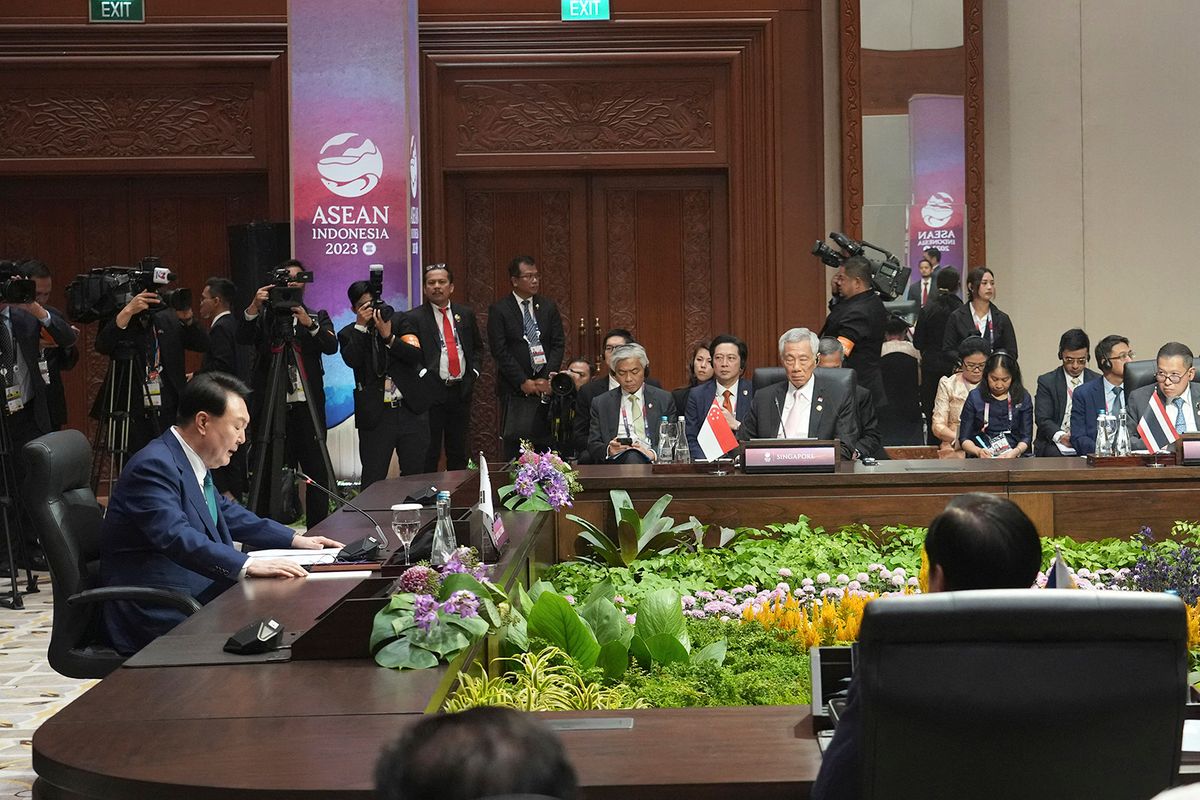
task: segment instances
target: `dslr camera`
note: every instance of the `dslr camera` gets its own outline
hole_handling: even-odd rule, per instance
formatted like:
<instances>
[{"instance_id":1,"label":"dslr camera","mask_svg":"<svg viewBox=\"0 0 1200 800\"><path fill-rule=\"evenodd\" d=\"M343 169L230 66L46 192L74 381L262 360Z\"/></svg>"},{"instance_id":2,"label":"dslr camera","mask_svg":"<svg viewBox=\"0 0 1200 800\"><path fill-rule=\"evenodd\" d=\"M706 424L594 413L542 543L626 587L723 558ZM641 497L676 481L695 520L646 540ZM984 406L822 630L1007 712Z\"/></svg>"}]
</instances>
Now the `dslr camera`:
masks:
<instances>
[{"instance_id":1,"label":"dslr camera","mask_svg":"<svg viewBox=\"0 0 1200 800\"><path fill-rule=\"evenodd\" d=\"M292 275L289 268L283 267L274 270L269 277L272 284L269 290L268 304L271 309L288 312L294 307L303 305L304 295L304 286L293 287L288 284L295 283L305 284L313 282L313 273L309 271L299 271L296 275Z\"/></svg>"},{"instance_id":2,"label":"dslr camera","mask_svg":"<svg viewBox=\"0 0 1200 800\"><path fill-rule=\"evenodd\" d=\"M115 315L137 295L145 291L155 291L161 299L163 307L181 311L190 307L193 301L191 290L183 287L165 290L160 288L172 283L178 278L157 257L149 256L141 259L138 267L113 266L96 268L77 276L67 287L67 314L72 321L84 323L107 319Z\"/></svg>"},{"instance_id":3,"label":"dslr camera","mask_svg":"<svg viewBox=\"0 0 1200 800\"><path fill-rule=\"evenodd\" d=\"M18 264L10 260L1 260L0 265L0 302L20 305L34 302L36 298L36 286L34 280L25 276L21 271Z\"/></svg>"},{"instance_id":4,"label":"dslr camera","mask_svg":"<svg viewBox=\"0 0 1200 800\"><path fill-rule=\"evenodd\" d=\"M369 275L368 280L371 303L370 307L374 311L379 311L383 321L390 321L395 309L382 300L383 288L383 272L384 268L382 264L372 264L369 268Z\"/></svg>"}]
</instances>

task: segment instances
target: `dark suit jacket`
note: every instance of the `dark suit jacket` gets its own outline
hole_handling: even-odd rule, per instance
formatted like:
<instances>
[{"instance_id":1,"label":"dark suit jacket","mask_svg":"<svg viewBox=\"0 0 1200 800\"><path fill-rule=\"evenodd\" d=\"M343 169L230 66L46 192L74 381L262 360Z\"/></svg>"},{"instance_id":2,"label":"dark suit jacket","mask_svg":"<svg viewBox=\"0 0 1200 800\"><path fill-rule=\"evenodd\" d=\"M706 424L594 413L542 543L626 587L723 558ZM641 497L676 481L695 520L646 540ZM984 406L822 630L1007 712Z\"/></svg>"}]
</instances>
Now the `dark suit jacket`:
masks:
<instances>
[{"instance_id":1,"label":"dark suit jacket","mask_svg":"<svg viewBox=\"0 0 1200 800\"><path fill-rule=\"evenodd\" d=\"M860 438L855 392L832 382L818 373L812 378L814 389L809 421L809 437L817 439L836 439L840 441L843 457L851 458L855 444ZM786 380L763 388L754 395L750 411L738 432L738 439L742 442L753 439L776 438L781 420L780 414L785 402L786 394L793 386ZM852 382L849 388L854 389L857 385Z\"/></svg>"},{"instance_id":2,"label":"dark suit jacket","mask_svg":"<svg viewBox=\"0 0 1200 800\"><path fill-rule=\"evenodd\" d=\"M332 355L338 352L338 339L334 331L330 315L324 310L314 311L305 307L311 317L318 322L319 328L315 335L297 325L295 332L295 340L300 346L299 356L312 396L312 400L322 429L327 428L322 355ZM246 319L244 312L234 312L240 314L237 341L241 344L254 346L255 352L251 383L253 393L251 414L253 419L261 419L271 360L271 332L267 329L269 313L265 309L253 319Z\"/></svg>"},{"instance_id":3,"label":"dark suit jacket","mask_svg":"<svg viewBox=\"0 0 1200 800\"><path fill-rule=\"evenodd\" d=\"M981 335L975 326L970 304L965 302L951 313L946 325L942 346L947 359L956 359L958 346L968 337ZM993 303L991 307L992 329L991 341L993 350L1003 349L1015 358L1018 357L1016 336L1010 318Z\"/></svg>"},{"instance_id":4,"label":"dark suit jacket","mask_svg":"<svg viewBox=\"0 0 1200 800\"><path fill-rule=\"evenodd\" d=\"M1036 434L1034 447L1035 455L1043 457L1053 457L1062 455L1052 437L1062 429L1062 423L1067 400L1065 369L1061 366L1038 377L1035 399L1035 416ZM1082 376L1085 383L1099 377L1099 374L1086 368ZM1076 396L1083 387L1082 383L1076 390ZM1075 434L1072 426L1072 441Z\"/></svg>"},{"instance_id":5,"label":"dark suit jacket","mask_svg":"<svg viewBox=\"0 0 1200 800\"><path fill-rule=\"evenodd\" d=\"M126 465L113 492L100 532L100 584L105 585L137 585L181 591L204 603L233 584L247 557L232 547L236 539L254 549L289 548L295 531L284 525L263 519L218 494L218 520L214 526L202 491L181 446L170 429L134 455ZM120 601L103 604L103 620L111 642L118 653L133 653L183 620L183 613L166 607Z\"/></svg>"},{"instance_id":6,"label":"dark suit jacket","mask_svg":"<svg viewBox=\"0 0 1200 800\"><path fill-rule=\"evenodd\" d=\"M1086 382L1074 392L1071 416L1071 440L1078 454L1083 455L1094 453L1096 448L1097 416L1107 410L1107 400L1104 393L1111 393L1112 385L1101 377ZM1123 398L1122 407L1126 404Z\"/></svg>"},{"instance_id":7,"label":"dark suit jacket","mask_svg":"<svg viewBox=\"0 0 1200 800\"><path fill-rule=\"evenodd\" d=\"M52 431L61 429L67 422L67 410L64 387L61 373L72 369L79 360L79 350L75 344L63 347L54 340L54 332L50 329L46 329L42 337L43 351L47 361L49 380L47 400L50 414ZM69 330L70 326L59 310L45 306L46 311L51 314L52 318L57 317Z\"/></svg>"},{"instance_id":8,"label":"dark suit jacket","mask_svg":"<svg viewBox=\"0 0 1200 800\"><path fill-rule=\"evenodd\" d=\"M620 422L620 411L623 390L619 386L596 397L590 406L588 450L592 463L601 464L607 460L607 449L609 441L625 434ZM677 413L670 392L644 383L643 392L646 433L652 447L658 448L658 425L664 415L673 421Z\"/></svg>"},{"instance_id":9,"label":"dark suit jacket","mask_svg":"<svg viewBox=\"0 0 1200 800\"><path fill-rule=\"evenodd\" d=\"M957 342L954 347L954 353L945 348L946 329L950 316L962 305L962 301L955 295L950 294L932 299L919 313L913 337L913 345L922 354L921 364L923 383L932 383L935 391L938 378L952 374L957 358Z\"/></svg>"},{"instance_id":10,"label":"dark suit jacket","mask_svg":"<svg viewBox=\"0 0 1200 800\"><path fill-rule=\"evenodd\" d=\"M1155 382L1135 390L1128 395L1126 409L1126 422L1131 448L1135 450L1145 448L1145 444L1137 432L1137 427L1145 413L1152 393L1158 388ZM1194 380L1190 386L1190 397L1195 418L1200 422L1200 382ZM1173 420L1174 407L1169 400L1164 399L1169 417Z\"/></svg>"},{"instance_id":11,"label":"dark suit jacket","mask_svg":"<svg viewBox=\"0 0 1200 800\"><path fill-rule=\"evenodd\" d=\"M861 386L855 386L855 403L859 432L859 437L853 444L853 449L861 455L882 459L887 459L882 443L878 420L870 392Z\"/></svg>"},{"instance_id":12,"label":"dark suit jacket","mask_svg":"<svg viewBox=\"0 0 1200 800\"><path fill-rule=\"evenodd\" d=\"M854 347L843 363L845 367L855 370L859 384L870 390L877 410L884 408L888 404L879 363L888 313L882 301L874 291L866 291L852 297L845 298L832 308L821 332L822 337L838 337L847 339L854 343Z\"/></svg>"},{"instance_id":13,"label":"dark suit jacket","mask_svg":"<svg viewBox=\"0 0 1200 800\"><path fill-rule=\"evenodd\" d=\"M239 345L236 340L239 327L239 321L234 311L223 316L212 324L208 331L209 347L203 358L199 372L221 371L238 377L245 380L250 377L248 364L244 363L243 345Z\"/></svg>"},{"instance_id":14,"label":"dark suit jacket","mask_svg":"<svg viewBox=\"0 0 1200 800\"><path fill-rule=\"evenodd\" d=\"M510 293L491 305L487 322L488 346L497 367L496 390L501 397L522 394L520 386L527 379L548 377L550 372L559 370L565 351L565 337L559 311L553 301L540 295L532 297L534 316L548 363L534 368L525 335L521 310L514 295Z\"/></svg>"},{"instance_id":15,"label":"dark suit jacket","mask_svg":"<svg viewBox=\"0 0 1200 800\"><path fill-rule=\"evenodd\" d=\"M355 385L353 393L356 428L368 430L379 426L385 408L383 398L385 376L391 376L402 395L402 405L413 414L421 414L428 410L433 398L433 382L436 378L436 371L431 373L423 364L422 349L403 342L400 337L411 332L411 319L399 314L393 318L393 328L396 338L390 348L372 329L366 332L358 331L353 323L344 327L337 335L343 361L354 371Z\"/></svg>"},{"instance_id":16,"label":"dark suit jacket","mask_svg":"<svg viewBox=\"0 0 1200 800\"><path fill-rule=\"evenodd\" d=\"M106 322L97 335L94 346L98 352L111 356L121 350L134 352L133 369L134 410L143 409L140 389L144 383L148 361L152 356L156 332L162 373L160 421L164 428L174 423L179 396L186 382L185 350L203 353L207 351L209 344L208 333L197 321L184 326L172 308L150 312L150 325L133 322L124 330L117 327L115 318ZM97 395L97 404L102 401L104 392ZM99 411L98 405L93 407L93 416Z\"/></svg>"},{"instance_id":17,"label":"dark suit jacket","mask_svg":"<svg viewBox=\"0 0 1200 800\"><path fill-rule=\"evenodd\" d=\"M698 436L716 395L718 382L713 378L694 387L688 394L685 412L685 431L691 455L694 460L703 460L705 456L698 442ZM734 414L739 423L744 423L750 412L754 392L752 379L739 378L737 391L738 397Z\"/></svg>"},{"instance_id":18,"label":"dark suit jacket","mask_svg":"<svg viewBox=\"0 0 1200 800\"><path fill-rule=\"evenodd\" d=\"M9 307L13 338L24 360L26 368L29 372L32 396L28 401L31 405L39 432L43 434L54 430L54 418L51 408L49 388L42 379L39 368L39 343L43 326L36 318L22 309ZM46 329L61 348L71 348L75 344L76 335L64 318L50 311L50 317Z\"/></svg>"},{"instance_id":19,"label":"dark suit jacket","mask_svg":"<svg viewBox=\"0 0 1200 800\"><path fill-rule=\"evenodd\" d=\"M914 282L909 284L905 294L905 300L920 302L921 298L921 290L922 280L917 272ZM936 272L930 277L930 285L928 290L926 304L937 296L937 277Z\"/></svg>"},{"instance_id":20,"label":"dark suit jacket","mask_svg":"<svg viewBox=\"0 0 1200 800\"><path fill-rule=\"evenodd\" d=\"M468 306L450 303L450 312L454 320L455 332L463 351L464 361L461 382L454 387L448 387L440 380L439 367L442 349L442 316L428 301L406 313L419 340L424 366L432 376L430 385L433 389L433 401L438 402L448 399L468 399L479 376L484 348L474 311ZM450 398L451 392L456 393L456 397Z\"/></svg>"},{"instance_id":21,"label":"dark suit jacket","mask_svg":"<svg viewBox=\"0 0 1200 800\"><path fill-rule=\"evenodd\" d=\"M594 400L609 391L609 375L594 377L577 392L575 414L573 425L573 440L579 463L592 463L589 447L591 407ZM659 382L648 376L645 379L646 385L661 389ZM676 410L681 407L676 403Z\"/></svg>"}]
</instances>

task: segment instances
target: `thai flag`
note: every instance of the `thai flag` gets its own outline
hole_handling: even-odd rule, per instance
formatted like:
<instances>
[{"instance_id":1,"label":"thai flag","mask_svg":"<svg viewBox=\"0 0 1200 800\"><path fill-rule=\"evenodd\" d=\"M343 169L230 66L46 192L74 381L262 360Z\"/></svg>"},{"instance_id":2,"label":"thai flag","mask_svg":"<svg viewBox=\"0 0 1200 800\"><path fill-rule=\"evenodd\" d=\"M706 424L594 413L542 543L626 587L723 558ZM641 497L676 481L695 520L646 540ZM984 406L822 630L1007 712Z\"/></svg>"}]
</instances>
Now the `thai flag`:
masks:
<instances>
[{"instance_id":1,"label":"thai flag","mask_svg":"<svg viewBox=\"0 0 1200 800\"><path fill-rule=\"evenodd\" d=\"M1055 546L1055 556L1048 570L1046 588L1053 589L1078 588L1062 556L1060 547Z\"/></svg>"},{"instance_id":2,"label":"thai flag","mask_svg":"<svg viewBox=\"0 0 1200 800\"><path fill-rule=\"evenodd\" d=\"M1137 432L1150 453L1156 453L1160 452L1180 438L1176 429L1168 414L1159 391L1155 390L1151 395L1146 410L1137 427Z\"/></svg>"},{"instance_id":3,"label":"thai flag","mask_svg":"<svg viewBox=\"0 0 1200 800\"><path fill-rule=\"evenodd\" d=\"M697 441L703 452L706 460L711 461L715 460L738 446L737 440L724 416L722 408L714 402L710 407L705 420L697 436Z\"/></svg>"}]
</instances>

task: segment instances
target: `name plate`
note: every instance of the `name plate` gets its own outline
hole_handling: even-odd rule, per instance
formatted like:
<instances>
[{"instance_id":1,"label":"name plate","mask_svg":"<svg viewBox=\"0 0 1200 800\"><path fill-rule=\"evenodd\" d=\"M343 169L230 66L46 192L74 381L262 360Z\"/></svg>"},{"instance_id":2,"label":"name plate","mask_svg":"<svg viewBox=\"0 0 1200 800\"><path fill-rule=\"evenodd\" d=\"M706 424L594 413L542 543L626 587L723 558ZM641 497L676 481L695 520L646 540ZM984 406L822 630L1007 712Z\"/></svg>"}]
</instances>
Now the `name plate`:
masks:
<instances>
[{"instance_id":1,"label":"name plate","mask_svg":"<svg viewBox=\"0 0 1200 800\"><path fill-rule=\"evenodd\" d=\"M743 453L743 471L748 474L767 473L786 473L807 472L834 473L840 460L840 448L837 440L757 439L745 443Z\"/></svg>"},{"instance_id":2,"label":"name plate","mask_svg":"<svg viewBox=\"0 0 1200 800\"><path fill-rule=\"evenodd\" d=\"M1184 433L1177 444L1178 450L1178 463L1187 466L1195 466L1200 465L1200 433Z\"/></svg>"}]
</instances>

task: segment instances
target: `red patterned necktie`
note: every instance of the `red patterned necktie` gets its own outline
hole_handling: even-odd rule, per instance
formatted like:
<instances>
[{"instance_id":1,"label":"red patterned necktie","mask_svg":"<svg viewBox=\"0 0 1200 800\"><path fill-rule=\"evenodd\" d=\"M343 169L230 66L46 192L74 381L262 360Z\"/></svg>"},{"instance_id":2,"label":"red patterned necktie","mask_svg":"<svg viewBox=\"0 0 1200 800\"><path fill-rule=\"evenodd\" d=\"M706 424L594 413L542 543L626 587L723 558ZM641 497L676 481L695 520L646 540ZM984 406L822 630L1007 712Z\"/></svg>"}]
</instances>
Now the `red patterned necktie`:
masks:
<instances>
[{"instance_id":1,"label":"red patterned necktie","mask_svg":"<svg viewBox=\"0 0 1200 800\"><path fill-rule=\"evenodd\" d=\"M448 371L451 378L456 378L460 376L461 368L457 344L452 325L449 318L449 306L441 309L443 334L448 358Z\"/></svg>"}]
</instances>

